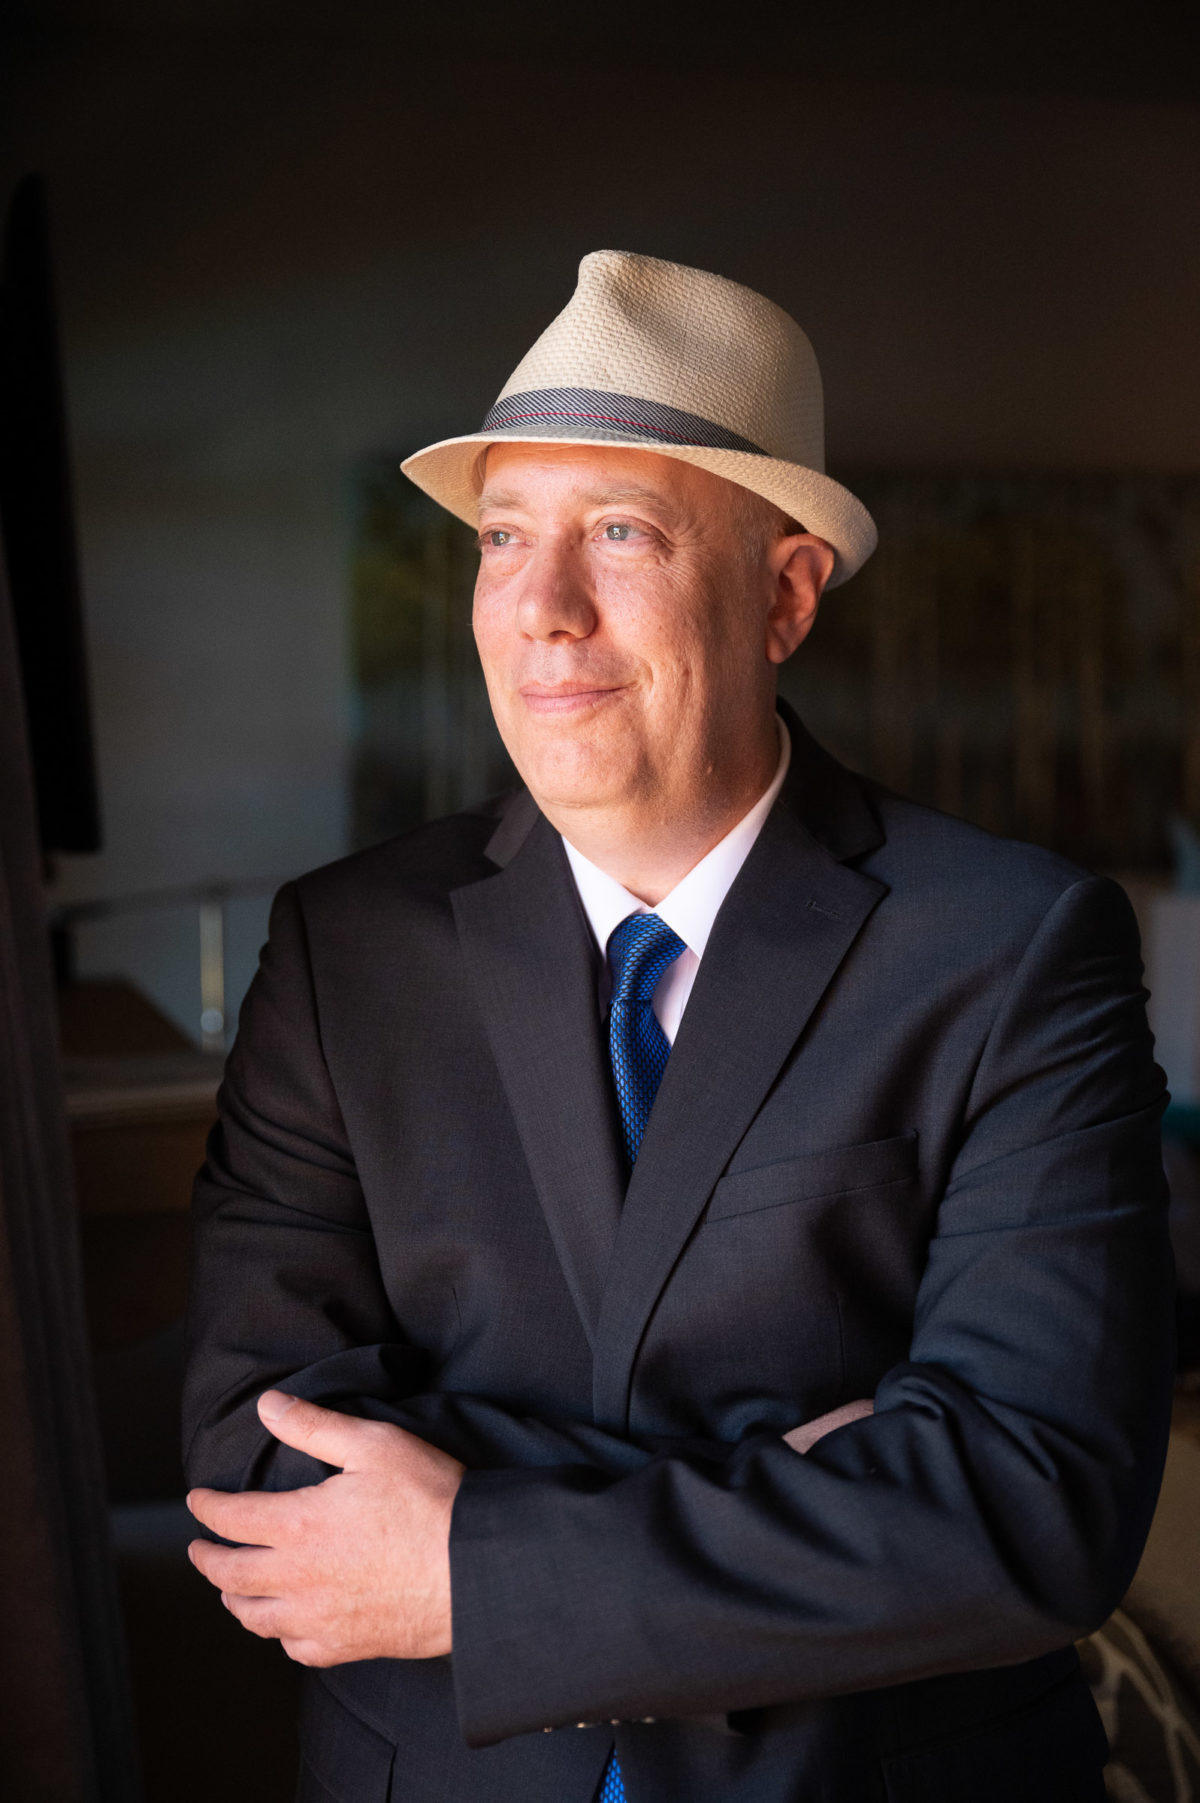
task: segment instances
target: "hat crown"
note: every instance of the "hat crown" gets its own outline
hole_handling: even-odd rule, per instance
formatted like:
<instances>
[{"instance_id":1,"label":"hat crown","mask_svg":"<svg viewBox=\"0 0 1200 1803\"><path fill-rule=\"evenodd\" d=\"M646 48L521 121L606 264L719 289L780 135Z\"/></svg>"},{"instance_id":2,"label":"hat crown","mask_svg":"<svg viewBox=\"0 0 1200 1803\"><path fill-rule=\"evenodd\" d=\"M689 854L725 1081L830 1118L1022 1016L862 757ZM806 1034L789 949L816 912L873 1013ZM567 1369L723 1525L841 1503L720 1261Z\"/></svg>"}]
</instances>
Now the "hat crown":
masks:
<instances>
[{"instance_id":1,"label":"hat crown","mask_svg":"<svg viewBox=\"0 0 1200 1803\"><path fill-rule=\"evenodd\" d=\"M761 497L830 545L835 557L829 587L852 576L876 545L876 528L861 500L824 473L822 384L812 346L794 319L765 297L726 278L656 258L607 249L583 257L573 297L518 365L478 429L423 447L401 465L417 485L468 524L476 525L487 448L504 443L641 449L693 465Z\"/></svg>"},{"instance_id":2,"label":"hat crown","mask_svg":"<svg viewBox=\"0 0 1200 1803\"><path fill-rule=\"evenodd\" d=\"M694 415L735 433L769 455L822 472L824 468L823 399L819 370L809 338L784 310L756 292L720 276L656 258L614 250L600 250L582 258L575 293L515 369L497 399L549 389L577 389L631 396Z\"/></svg>"}]
</instances>

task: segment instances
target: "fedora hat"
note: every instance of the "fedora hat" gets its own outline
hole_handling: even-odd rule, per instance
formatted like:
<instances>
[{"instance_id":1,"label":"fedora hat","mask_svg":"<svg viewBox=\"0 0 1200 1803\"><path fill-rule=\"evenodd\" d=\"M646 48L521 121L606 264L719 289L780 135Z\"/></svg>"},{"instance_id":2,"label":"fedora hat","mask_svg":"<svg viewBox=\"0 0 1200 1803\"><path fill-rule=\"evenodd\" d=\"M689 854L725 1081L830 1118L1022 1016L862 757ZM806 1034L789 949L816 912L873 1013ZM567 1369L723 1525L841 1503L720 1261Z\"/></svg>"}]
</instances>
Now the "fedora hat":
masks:
<instances>
[{"instance_id":1,"label":"fedora hat","mask_svg":"<svg viewBox=\"0 0 1200 1803\"><path fill-rule=\"evenodd\" d=\"M515 369L478 431L429 445L403 461L402 470L437 502L474 527L486 447L501 441L644 448L706 469L763 497L833 547L836 559L829 586L847 580L876 546L876 528L866 508L847 489L824 474L823 390L814 351L804 332L781 308L752 290L717 275L642 255L604 249L583 257L574 294Z\"/></svg>"}]
</instances>

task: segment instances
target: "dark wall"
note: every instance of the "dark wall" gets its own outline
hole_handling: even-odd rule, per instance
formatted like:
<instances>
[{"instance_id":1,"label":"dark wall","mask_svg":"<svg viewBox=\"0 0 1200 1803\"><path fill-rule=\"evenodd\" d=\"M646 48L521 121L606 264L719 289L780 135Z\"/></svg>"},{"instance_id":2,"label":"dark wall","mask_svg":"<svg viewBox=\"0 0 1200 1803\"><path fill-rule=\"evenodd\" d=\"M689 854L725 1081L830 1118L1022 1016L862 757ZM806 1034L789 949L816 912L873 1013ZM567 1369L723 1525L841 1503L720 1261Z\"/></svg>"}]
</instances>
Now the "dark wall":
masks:
<instances>
[{"instance_id":1,"label":"dark wall","mask_svg":"<svg viewBox=\"0 0 1200 1803\"><path fill-rule=\"evenodd\" d=\"M288 872L337 853L346 839L349 712L344 620L349 471L362 456L474 424L529 341L567 297L581 253L608 244L696 262L759 286L794 312L814 339L826 377L831 465L1190 469L1200 468L1200 240L1200 142L1195 109L1180 102L919 81L920 65L858 83L844 60L830 77L792 48L751 67L642 54L637 34L598 29L570 63L501 43L480 57L383 37L355 43L305 31L62 34L23 39L6 63L10 130L0 173L43 167L54 207L107 839L103 856L64 869L63 894L114 893L151 884ZM108 930L84 956L132 970L184 1016L183 952Z\"/></svg>"}]
</instances>

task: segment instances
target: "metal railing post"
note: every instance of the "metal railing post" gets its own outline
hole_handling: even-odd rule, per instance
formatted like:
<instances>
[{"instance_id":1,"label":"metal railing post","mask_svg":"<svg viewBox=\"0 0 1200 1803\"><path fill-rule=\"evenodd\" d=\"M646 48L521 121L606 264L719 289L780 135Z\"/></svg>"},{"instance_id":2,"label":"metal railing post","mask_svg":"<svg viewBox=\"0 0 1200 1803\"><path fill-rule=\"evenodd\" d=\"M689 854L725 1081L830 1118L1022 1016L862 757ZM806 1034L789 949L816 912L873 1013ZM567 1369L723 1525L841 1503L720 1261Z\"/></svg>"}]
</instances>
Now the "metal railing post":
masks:
<instances>
[{"instance_id":1,"label":"metal railing post","mask_svg":"<svg viewBox=\"0 0 1200 1803\"><path fill-rule=\"evenodd\" d=\"M226 1048L225 961L225 897L222 891L214 891L201 901L199 910L200 970L201 1009L199 1022L203 1050L207 1052L223 1052Z\"/></svg>"}]
</instances>

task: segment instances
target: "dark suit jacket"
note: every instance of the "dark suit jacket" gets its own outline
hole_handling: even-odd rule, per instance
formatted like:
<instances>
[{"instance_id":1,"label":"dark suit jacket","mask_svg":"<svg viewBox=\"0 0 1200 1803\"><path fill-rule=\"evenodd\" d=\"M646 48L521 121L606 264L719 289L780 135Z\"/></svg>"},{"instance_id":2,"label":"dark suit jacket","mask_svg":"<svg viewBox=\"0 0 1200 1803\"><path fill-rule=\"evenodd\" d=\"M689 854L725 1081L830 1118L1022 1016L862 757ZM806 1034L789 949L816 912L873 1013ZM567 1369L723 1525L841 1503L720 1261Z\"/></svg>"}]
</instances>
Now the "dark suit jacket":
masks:
<instances>
[{"instance_id":1,"label":"dark suit jacket","mask_svg":"<svg viewBox=\"0 0 1200 1803\"><path fill-rule=\"evenodd\" d=\"M197 1238L186 1434L190 1481L231 1489L311 1483L323 1470L267 1437L252 1406L267 1384L408 1425L470 1466L452 1520L454 1653L442 1661L364 1661L310 1679L301 1797L352 1803L589 1803L615 1737L632 1803L988 1802L1099 1799L1104 1738L1069 1645L1122 1597L1149 1524L1165 1445L1171 1360L1169 1262L1157 1129L1164 1094L1145 1023L1134 919L1116 885L881 792L838 766L789 718L795 752L785 789L719 914L627 1190L597 1002L597 958L558 837L525 795L425 827L284 888L245 1011L196 1203ZM781 1434L841 1401L874 1394L876 1412L799 1456Z\"/></svg>"}]
</instances>

